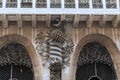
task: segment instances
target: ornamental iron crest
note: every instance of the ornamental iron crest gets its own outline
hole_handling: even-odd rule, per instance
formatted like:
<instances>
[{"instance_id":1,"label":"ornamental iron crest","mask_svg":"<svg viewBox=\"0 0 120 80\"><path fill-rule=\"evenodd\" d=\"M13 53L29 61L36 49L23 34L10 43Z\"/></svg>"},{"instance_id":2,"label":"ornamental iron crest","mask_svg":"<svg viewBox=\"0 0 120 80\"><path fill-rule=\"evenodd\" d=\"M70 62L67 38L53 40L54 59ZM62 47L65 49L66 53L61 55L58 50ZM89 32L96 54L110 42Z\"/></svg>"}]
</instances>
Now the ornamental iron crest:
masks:
<instances>
[{"instance_id":1,"label":"ornamental iron crest","mask_svg":"<svg viewBox=\"0 0 120 80\"><path fill-rule=\"evenodd\" d=\"M65 22L63 21L57 24L61 24L59 25L56 24L52 25L57 27L53 28L46 33L40 32L38 33L36 38L35 41L37 52L42 56L43 60L43 65L46 65L44 64L48 63L51 65L49 66L55 65L59 65L60 67L60 65L64 67L67 65L69 65L70 54L74 51L73 50L74 45L72 41L73 40L68 39L66 33L65 35L65 31L64 28L62 24Z\"/></svg>"},{"instance_id":2,"label":"ornamental iron crest","mask_svg":"<svg viewBox=\"0 0 120 80\"><path fill-rule=\"evenodd\" d=\"M61 75L61 69L64 68L64 67L69 65L70 55L73 51L74 44L73 44L72 40L68 39L66 33L65 35L64 22L66 21L63 21L59 22L58 19L55 22L55 24L52 24L54 28L51 29L46 33L39 32L37 35L35 42L37 51L42 57L43 61L43 65L49 64L49 66L51 73L50 71L51 76L51 80L61 80L60 73Z\"/></svg>"}]
</instances>

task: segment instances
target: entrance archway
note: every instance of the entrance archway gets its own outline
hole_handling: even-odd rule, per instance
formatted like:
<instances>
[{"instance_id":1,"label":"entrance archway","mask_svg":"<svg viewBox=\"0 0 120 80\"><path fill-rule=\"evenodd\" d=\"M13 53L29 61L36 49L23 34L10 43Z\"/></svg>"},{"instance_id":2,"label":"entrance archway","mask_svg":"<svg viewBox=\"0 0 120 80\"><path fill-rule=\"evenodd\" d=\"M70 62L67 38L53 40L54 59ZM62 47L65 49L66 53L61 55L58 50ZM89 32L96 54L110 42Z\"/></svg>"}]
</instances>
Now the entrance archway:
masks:
<instances>
[{"instance_id":1,"label":"entrance archway","mask_svg":"<svg viewBox=\"0 0 120 80\"><path fill-rule=\"evenodd\" d=\"M88 44L84 45L80 52L79 58L77 64L76 76L76 80L108 80L106 79L111 80L117 80L117 78L113 63L108 51L107 50L104 46L104 45L101 44L97 42L89 42L91 43L86 43Z\"/></svg>"},{"instance_id":2,"label":"entrance archway","mask_svg":"<svg viewBox=\"0 0 120 80\"><path fill-rule=\"evenodd\" d=\"M30 58L28 54L28 52L23 45L20 45L22 44L11 42L13 43L9 43L3 46L0 50L0 79L3 80L34 80L34 72L32 67L32 63Z\"/></svg>"},{"instance_id":3,"label":"entrance archway","mask_svg":"<svg viewBox=\"0 0 120 80\"><path fill-rule=\"evenodd\" d=\"M35 80L41 80L42 79L40 69L41 69L41 65L40 63L39 65L40 61L36 53L35 49L33 45L29 39L23 36L15 34L11 34L9 35L5 35L7 36L0 37L0 48L4 47L5 45L10 43L15 42L20 44L25 47L25 48L28 52L28 54L31 60L34 73L34 76Z\"/></svg>"},{"instance_id":4,"label":"entrance archway","mask_svg":"<svg viewBox=\"0 0 120 80\"><path fill-rule=\"evenodd\" d=\"M118 79L120 78L119 66L120 64L120 54L118 53L120 53L117 46L116 45L113 40L109 37L105 35L99 34L90 34L86 36L85 36L81 39L79 41L75 48L74 53L71 58L71 63L70 68L71 70L69 76L69 80L75 80L76 76L76 74L77 62L79 57L78 57L83 46L88 43L94 41L96 41L102 44L104 44L105 47L108 51L110 56L111 56L113 63L113 64L115 67L115 69Z\"/></svg>"}]
</instances>

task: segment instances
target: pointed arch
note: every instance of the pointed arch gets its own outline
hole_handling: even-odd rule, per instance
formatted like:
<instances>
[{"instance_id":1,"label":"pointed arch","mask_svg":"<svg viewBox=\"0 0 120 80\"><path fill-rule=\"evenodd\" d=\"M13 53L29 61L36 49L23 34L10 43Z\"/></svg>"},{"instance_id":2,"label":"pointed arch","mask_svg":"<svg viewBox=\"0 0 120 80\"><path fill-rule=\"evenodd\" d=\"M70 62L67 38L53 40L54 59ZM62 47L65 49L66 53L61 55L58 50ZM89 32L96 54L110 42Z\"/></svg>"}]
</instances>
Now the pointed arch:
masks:
<instances>
[{"instance_id":1,"label":"pointed arch","mask_svg":"<svg viewBox=\"0 0 120 80\"><path fill-rule=\"evenodd\" d=\"M98 34L91 34L89 35L88 35L82 38L78 43L75 48L74 53L71 59L71 63L70 68L71 69L70 76L70 80L75 80L76 69L77 65L78 57L83 46L88 43L91 42L96 41L104 45L108 51L112 59L114 67L115 67L116 73L119 80L120 75L120 71L119 73L118 68L120 68L119 64L120 66L120 53L117 47L113 41L113 40L108 37L104 35Z\"/></svg>"},{"instance_id":2,"label":"pointed arch","mask_svg":"<svg viewBox=\"0 0 120 80\"><path fill-rule=\"evenodd\" d=\"M34 47L30 40L29 40L25 37L20 35L14 34L10 34L12 35L8 35L1 37L0 38L0 48L1 48L5 45L9 43L14 42L18 43L24 46L27 50L29 54L28 55L30 56L32 64L33 67L35 80L41 80L41 79L40 69L39 60Z\"/></svg>"}]
</instances>

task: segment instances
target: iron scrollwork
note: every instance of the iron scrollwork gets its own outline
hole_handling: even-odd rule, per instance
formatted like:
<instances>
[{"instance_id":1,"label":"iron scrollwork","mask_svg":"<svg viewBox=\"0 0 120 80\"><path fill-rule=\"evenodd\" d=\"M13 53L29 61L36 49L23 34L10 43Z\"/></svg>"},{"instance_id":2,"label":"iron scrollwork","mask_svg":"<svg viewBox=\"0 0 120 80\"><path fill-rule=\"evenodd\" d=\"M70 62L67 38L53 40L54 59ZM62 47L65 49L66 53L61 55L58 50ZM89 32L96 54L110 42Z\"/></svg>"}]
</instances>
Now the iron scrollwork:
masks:
<instances>
[{"instance_id":1,"label":"iron scrollwork","mask_svg":"<svg viewBox=\"0 0 120 80\"><path fill-rule=\"evenodd\" d=\"M77 64L76 80L81 80L81 79L85 80L89 79L87 80L93 80L91 79L97 80L97 79L101 80L105 79L104 80L108 79L108 75L109 76L112 75L109 79L114 80L118 80L117 77L115 69L111 58L108 51L104 45L96 41L92 41L94 42L90 42L83 46L80 52L80 53ZM86 74L85 78L84 75L84 74ZM81 74L81 76L78 75Z\"/></svg>"},{"instance_id":2,"label":"iron scrollwork","mask_svg":"<svg viewBox=\"0 0 120 80\"><path fill-rule=\"evenodd\" d=\"M64 26L64 21L60 21L62 22L58 22L57 24L53 24L54 27L56 27L50 30L46 33L39 32L37 35L35 42L37 51L42 57L43 61L43 65L48 64L49 64L49 67L51 71L51 80L59 80L61 79L57 77L57 75L62 76L58 74L61 74L57 71L60 71L61 73L61 68L65 67L65 66L69 65L70 55L73 51L74 44L73 44L72 40L68 39L63 26Z\"/></svg>"},{"instance_id":3,"label":"iron scrollwork","mask_svg":"<svg viewBox=\"0 0 120 80\"><path fill-rule=\"evenodd\" d=\"M31 62L30 57L28 57L28 51L21 45L17 43L10 43L6 45L0 49L0 65L2 66L8 64L22 65L26 65L28 67L32 67L32 63Z\"/></svg>"},{"instance_id":4,"label":"iron scrollwork","mask_svg":"<svg viewBox=\"0 0 120 80\"><path fill-rule=\"evenodd\" d=\"M89 43L82 48L84 49L81 50L79 58L78 63L79 66L89 63L95 63L93 62L100 63L98 62L106 64L110 66L112 66L112 61L110 55L109 57L109 52L107 51L105 47L97 42L91 42L93 43Z\"/></svg>"}]
</instances>

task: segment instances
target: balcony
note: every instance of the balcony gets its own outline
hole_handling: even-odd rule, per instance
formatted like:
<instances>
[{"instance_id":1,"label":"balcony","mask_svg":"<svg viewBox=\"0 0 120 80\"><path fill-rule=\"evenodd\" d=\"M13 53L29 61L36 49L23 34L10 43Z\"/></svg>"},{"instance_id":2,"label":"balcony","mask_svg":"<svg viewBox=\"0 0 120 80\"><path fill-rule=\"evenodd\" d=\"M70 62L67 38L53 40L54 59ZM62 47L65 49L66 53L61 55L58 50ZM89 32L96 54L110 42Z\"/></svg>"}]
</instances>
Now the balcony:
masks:
<instances>
[{"instance_id":1,"label":"balcony","mask_svg":"<svg viewBox=\"0 0 120 80\"><path fill-rule=\"evenodd\" d=\"M47 8L47 2L45 1L43 2L36 2L36 8Z\"/></svg>"},{"instance_id":2,"label":"balcony","mask_svg":"<svg viewBox=\"0 0 120 80\"><path fill-rule=\"evenodd\" d=\"M79 8L89 8L89 0L79 0Z\"/></svg>"},{"instance_id":3,"label":"balcony","mask_svg":"<svg viewBox=\"0 0 120 80\"><path fill-rule=\"evenodd\" d=\"M112 9L117 8L116 0L106 0L106 8L111 8Z\"/></svg>"},{"instance_id":4,"label":"balcony","mask_svg":"<svg viewBox=\"0 0 120 80\"><path fill-rule=\"evenodd\" d=\"M117 7L116 3L106 3L106 8L116 8Z\"/></svg>"},{"instance_id":5,"label":"balcony","mask_svg":"<svg viewBox=\"0 0 120 80\"><path fill-rule=\"evenodd\" d=\"M21 8L32 8L32 3L21 3Z\"/></svg>"},{"instance_id":6,"label":"balcony","mask_svg":"<svg viewBox=\"0 0 120 80\"><path fill-rule=\"evenodd\" d=\"M93 3L93 8L103 8L103 4L101 3Z\"/></svg>"},{"instance_id":7,"label":"balcony","mask_svg":"<svg viewBox=\"0 0 120 80\"><path fill-rule=\"evenodd\" d=\"M6 8L17 8L17 0L13 0L15 1L7 1L6 4Z\"/></svg>"},{"instance_id":8,"label":"balcony","mask_svg":"<svg viewBox=\"0 0 120 80\"><path fill-rule=\"evenodd\" d=\"M66 0L65 4L65 8L75 8L75 2L71 1L72 2L67 2Z\"/></svg>"},{"instance_id":9,"label":"balcony","mask_svg":"<svg viewBox=\"0 0 120 80\"><path fill-rule=\"evenodd\" d=\"M52 3L50 4L50 8L61 8L61 3L54 3L56 4Z\"/></svg>"},{"instance_id":10,"label":"balcony","mask_svg":"<svg viewBox=\"0 0 120 80\"><path fill-rule=\"evenodd\" d=\"M32 1L30 0L22 0L21 4L21 8L32 8Z\"/></svg>"},{"instance_id":11,"label":"balcony","mask_svg":"<svg viewBox=\"0 0 120 80\"><path fill-rule=\"evenodd\" d=\"M101 2L95 2L92 0L8 0L10 1L4 0L0 0L0 14L120 14L120 1L118 0L116 0L111 2L108 0L101 0ZM112 8L112 12L111 10Z\"/></svg>"},{"instance_id":12,"label":"balcony","mask_svg":"<svg viewBox=\"0 0 120 80\"><path fill-rule=\"evenodd\" d=\"M79 3L79 8L89 8L89 3Z\"/></svg>"}]
</instances>

